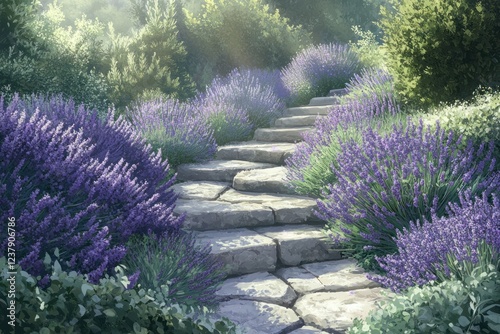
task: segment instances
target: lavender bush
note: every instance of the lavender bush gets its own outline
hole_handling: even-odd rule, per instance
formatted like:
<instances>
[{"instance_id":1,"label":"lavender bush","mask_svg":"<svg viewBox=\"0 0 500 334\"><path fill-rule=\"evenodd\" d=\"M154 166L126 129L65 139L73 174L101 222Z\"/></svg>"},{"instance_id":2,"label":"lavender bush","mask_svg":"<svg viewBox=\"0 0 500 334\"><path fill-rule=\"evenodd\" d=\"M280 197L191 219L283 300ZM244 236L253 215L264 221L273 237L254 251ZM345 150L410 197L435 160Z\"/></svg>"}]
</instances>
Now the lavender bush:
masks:
<instances>
[{"instance_id":1,"label":"lavender bush","mask_svg":"<svg viewBox=\"0 0 500 334\"><path fill-rule=\"evenodd\" d=\"M483 144L477 150L470 141L465 149L460 149L461 137L456 138L451 131L448 135L437 125L435 130L425 129L421 120L419 126L409 121L407 126L395 126L392 132L387 135L378 134L376 129L368 128L363 131L361 143L350 140L341 144L341 153L337 155L337 166L332 166L337 182L328 186L328 190L324 195L325 200L318 200L318 216L328 222L332 239L336 242L347 242L353 246L355 253L369 252L370 256L390 254L398 251L394 239L397 231L409 226L409 222L429 217L432 211L438 216L444 215L446 204L458 202L460 190L469 189L474 196L484 191L488 194L500 188L500 175L490 176L495 164L495 159L491 157L493 148L493 142L487 150ZM362 264L367 268L376 263L369 257L367 263Z\"/></svg>"},{"instance_id":2,"label":"lavender bush","mask_svg":"<svg viewBox=\"0 0 500 334\"><path fill-rule=\"evenodd\" d=\"M212 158L215 154L217 146L212 131L204 120L196 114L196 110L189 104L185 104L175 100L166 100L159 99L151 101L138 103L130 108L127 113L131 115L134 126L142 135L155 151L161 149L164 158L168 160L170 166L175 167L183 163L198 162Z\"/></svg>"},{"instance_id":3,"label":"lavender bush","mask_svg":"<svg viewBox=\"0 0 500 334\"><path fill-rule=\"evenodd\" d=\"M56 248L60 248L63 268L89 274L90 280L95 282L117 265L126 253L125 243L132 235L150 233L161 235L165 233L177 233L184 217L174 217L173 210L176 197L169 188L174 180L166 178L170 166L157 155L153 155L150 150L124 120L114 121L111 113L102 121L93 113L56 99L54 103L38 100L30 104L17 99L7 106L0 97L0 201L0 218L5 225L9 217L16 218L16 258L23 269L34 275L44 275L43 256ZM7 228L3 228L0 236L1 256L5 253L7 242ZM128 162L125 158L118 159L119 151L128 151L124 156L133 156ZM37 105L51 111L44 114L39 108L33 111L30 107ZM75 125L60 120L69 120L74 117Z\"/></svg>"},{"instance_id":4,"label":"lavender bush","mask_svg":"<svg viewBox=\"0 0 500 334\"><path fill-rule=\"evenodd\" d=\"M282 79L286 88L290 93L289 105L298 105L307 104L311 98L318 96L324 96L328 94L329 90L336 88L343 88L350 78L361 69L361 65L355 53L351 51L347 45L335 44L322 44L308 48L298 53L286 67L282 71Z\"/></svg>"},{"instance_id":5,"label":"lavender bush","mask_svg":"<svg viewBox=\"0 0 500 334\"><path fill-rule=\"evenodd\" d=\"M388 132L396 122L403 122L407 119L401 115L399 104L396 99L392 87L392 79L386 72L379 70L362 71L361 76L355 76L347 86L348 93L341 104L333 106L325 118L317 118L315 132L305 134L305 140L298 144L298 148L291 157L286 160L287 172L287 177L292 187L300 193L320 197L327 185L335 182L336 178L330 166L336 163L336 158L341 149L341 143L352 140L360 143L362 130L367 127L374 127L378 121L382 124L379 131Z\"/></svg>"},{"instance_id":6,"label":"lavender bush","mask_svg":"<svg viewBox=\"0 0 500 334\"><path fill-rule=\"evenodd\" d=\"M223 78L219 77L215 78L207 88L203 97L211 105L216 105L220 104L225 106L230 105L234 106L234 110L242 110L246 112L254 130L260 127L269 127L273 119L278 118L284 112L285 106L283 98L287 93L282 83L278 71L273 72L257 69L234 69L229 75Z\"/></svg>"},{"instance_id":7,"label":"lavender bush","mask_svg":"<svg viewBox=\"0 0 500 334\"><path fill-rule=\"evenodd\" d=\"M485 192L481 198L472 199L469 192L460 195L460 203L450 203L446 216L440 218L435 214L431 215L431 220L423 219L422 224L418 221L410 223L409 227L397 232L395 241L399 253L377 258L381 268L386 271L385 276L374 276L370 278L397 292L401 291L416 285L421 286L431 281L443 281L442 277L449 278L452 273L456 276L462 276L458 267L449 264L450 257L459 263L466 262L473 264L477 264L482 256L488 256L487 251L481 251L483 243L490 245L494 253L500 254L500 202L497 196L493 196L491 205L489 201L489 196Z\"/></svg>"},{"instance_id":8,"label":"lavender bush","mask_svg":"<svg viewBox=\"0 0 500 334\"><path fill-rule=\"evenodd\" d=\"M165 297L172 302L185 305L216 307L220 300L215 296L215 292L226 275L220 262L210 255L210 249L208 245L204 247L196 246L194 236L188 233L165 238L159 238L153 235L136 238L130 241L130 247L124 262L130 273L139 272L137 284L141 284L141 288L156 290L160 287L166 285L168 293Z\"/></svg>"}]
</instances>

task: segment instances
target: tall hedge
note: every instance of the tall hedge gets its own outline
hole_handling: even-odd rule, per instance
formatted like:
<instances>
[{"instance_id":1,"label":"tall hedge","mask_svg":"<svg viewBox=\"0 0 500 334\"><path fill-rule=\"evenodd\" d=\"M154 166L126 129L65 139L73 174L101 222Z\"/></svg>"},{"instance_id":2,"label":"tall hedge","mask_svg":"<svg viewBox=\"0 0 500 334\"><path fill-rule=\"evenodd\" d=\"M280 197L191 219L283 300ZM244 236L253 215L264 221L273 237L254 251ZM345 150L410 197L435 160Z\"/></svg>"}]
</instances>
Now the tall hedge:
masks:
<instances>
[{"instance_id":1,"label":"tall hedge","mask_svg":"<svg viewBox=\"0 0 500 334\"><path fill-rule=\"evenodd\" d=\"M382 8L380 25L384 33L384 40L388 54L388 66L395 78L396 88L406 100L426 105L469 97L479 85L490 85L500 79L500 2L496 0L391 0L392 8Z\"/></svg>"}]
</instances>

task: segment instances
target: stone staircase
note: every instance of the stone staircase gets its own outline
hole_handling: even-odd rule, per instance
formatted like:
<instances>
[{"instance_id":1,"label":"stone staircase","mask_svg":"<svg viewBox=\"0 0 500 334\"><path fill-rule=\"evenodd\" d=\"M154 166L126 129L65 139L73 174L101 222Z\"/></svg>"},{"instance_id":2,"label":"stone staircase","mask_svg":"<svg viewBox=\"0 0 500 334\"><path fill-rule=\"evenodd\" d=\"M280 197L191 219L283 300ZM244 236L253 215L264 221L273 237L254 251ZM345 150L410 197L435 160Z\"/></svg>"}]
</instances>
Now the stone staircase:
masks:
<instances>
[{"instance_id":1,"label":"stone staircase","mask_svg":"<svg viewBox=\"0 0 500 334\"><path fill-rule=\"evenodd\" d=\"M200 245L211 243L212 253L225 263L229 276L217 294L223 299L216 317L224 316L239 324L247 334L270 334L341 333L349 327L354 317L363 317L382 297L380 288L373 282L366 279L365 274L350 259L342 259L340 252L330 250L329 242L322 231L324 224L313 213L316 207L316 199L297 195L286 185L284 160L293 153L297 142L302 140L301 134L314 129L315 120L326 115L331 105L336 103L343 90L334 90L326 97L313 98L308 106L289 108L282 118L277 119L271 128L256 130L253 140L219 147L215 160L206 163L182 165L178 167L178 179L184 182L174 185L174 190L179 194L175 214L186 213L185 228L194 231Z\"/></svg>"}]
</instances>

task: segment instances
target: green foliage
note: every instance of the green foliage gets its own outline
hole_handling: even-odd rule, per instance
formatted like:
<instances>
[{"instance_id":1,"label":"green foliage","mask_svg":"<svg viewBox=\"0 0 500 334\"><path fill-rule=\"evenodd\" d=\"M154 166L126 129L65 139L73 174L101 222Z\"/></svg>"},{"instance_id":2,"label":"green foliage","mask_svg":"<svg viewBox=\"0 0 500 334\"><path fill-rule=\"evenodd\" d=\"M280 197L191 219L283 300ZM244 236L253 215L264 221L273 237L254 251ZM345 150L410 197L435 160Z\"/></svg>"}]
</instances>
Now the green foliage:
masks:
<instances>
[{"instance_id":1,"label":"green foliage","mask_svg":"<svg viewBox=\"0 0 500 334\"><path fill-rule=\"evenodd\" d=\"M452 102L457 99L470 97L473 91L480 85L489 85L500 79L500 65L498 57L500 53L500 2L492 0L391 0L394 9L382 8L380 26L384 33L384 40L388 55L388 67L395 78L396 88L407 101L423 105L436 104L440 102Z\"/></svg>"},{"instance_id":2,"label":"green foliage","mask_svg":"<svg viewBox=\"0 0 500 334\"><path fill-rule=\"evenodd\" d=\"M442 127L455 133L464 136L465 139L471 139L478 143L484 142L495 141L495 156L500 159L500 92L492 93L490 92L485 94L476 96L472 101L434 108L428 113L424 115L424 121L430 125L435 125L437 120Z\"/></svg>"},{"instance_id":3,"label":"green foliage","mask_svg":"<svg viewBox=\"0 0 500 334\"><path fill-rule=\"evenodd\" d=\"M368 30L364 30L359 26L353 26L352 29L353 32L356 36L357 41L349 43L351 50L355 53L362 64L364 68L375 68L386 69L387 56L384 48L377 40L376 35L372 31Z\"/></svg>"},{"instance_id":4,"label":"green foliage","mask_svg":"<svg viewBox=\"0 0 500 334\"><path fill-rule=\"evenodd\" d=\"M111 28L111 47L109 51L111 55L111 68L107 76L111 88L110 99L120 111L131 103L152 92L160 93L165 97L183 99L190 97L194 94L194 86L186 70L186 51L182 43L179 39L173 8L163 10L156 1L148 10L146 22L133 37L117 36Z\"/></svg>"},{"instance_id":5,"label":"green foliage","mask_svg":"<svg viewBox=\"0 0 500 334\"><path fill-rule=\"evenodd\" d=\"M353 325L347 333L351 334L364 333L368 334L391 333L487 333L498 333L500 329L500 267L491 264L487 266L479 265L466 276L460 280L454 279L437 284L430 283L422 287L412 287L403 295L391 295L389 301L384 302L375 310L371 312L365 320L355 319Z\"/></svg>"},{"instance_id":6,"label":"green foliage","mask_svg":"<svg viewBox=\"0 0 500 334\"><path fill-rule=\"evenodd\" d=\"M346 43L355 38L350 28L354 25L362 26L365 29L373 31L378 30L374 23L378 17L378 9L380 5L386 2L385 0L316 0L312 1L294 0L268 0L267 2L277 8L283 16L290 18L291 23L297 25L301 25L312 34L314 44L327 43L334 41L342 43Z\"/></svg>"},{"instance_id":7,"label":"green foliage","mask_svg":"<svg viewBox=\"0 0 500 334\"><path fill-rule=\"evenodd\" d=\"M31 21L35 18L39 3L37 0L5 0L0 3L0 50L6 51L9 47L18 46L19 41L30 42L32 41L34 37L33 33L29 28L30 21Z\"/></svg>"},{"instance_id":8,"label":"green foliage","mask_svg":"<svg viewBox=\"0 0 500 334\"><path fill-rule=\"evenodd\" d=\"M272 11L268 5L262 0L205 0L198 14L186 11L186 23L189 34L187 44L188 51L193 58L192 62L196 65L194 78L198 83L204 77L206 81L201 84L208 84L215 74L226 75L236 67L259 68L280 68L287 64L293 55L310 42L309 34L300 27L290 25L287 19L283 17L276 11Z\"/></svg>"},{"instance_id":9,"label":"green foliage","mask_svg":"<svg viewBox=\"0 0 500 334\"><path fill-rule=\"evenodd\" d=\"M95 285L88 282L86 277L74 272L63 272L57 259L52 265L52 273L48 287L44 289L37 287L37 279L18 268L14 276L9 274L6 258L2 257L0 261L0 304L3 310L7 308L9 282L7 278L15 276L16 291L15 296L15 319L16 333L139 333L170 333L174 334L211 333L236 333L236 328L228 320L214 321L210 320L206 309L195 309L180 305L172 305L165 298L162 290L126 289L130 282L119 266L115 277L107 277L100 280L99 284ZM0 326L6 333L13 330L4 319ZM50 264L51 260L48 254L46 264Z\"/></svg>"},{"instance_id":10,"label":"green foliage","mask_svg":"<svg viewBox=\"0 0 500 334\"><path fill-rule=\"evenodd\" d=\"M83 18L75 23L75 27L63 28L61 24L65 17L58 6L50 6L47 10L36 16L25 25L37 38L33 40L18 40L16 45L8 52L0 52L0 91L9 94L16 92L23 94L43 93L48 94L62 94L67 98L72 97L76 103L84 103L91 107L95 107L102 110L107 108L107 86L103 76L99 73L106 68L100 36L103 32L103 26L98 22L93 22Z\"/></svg>"}]
</instances>

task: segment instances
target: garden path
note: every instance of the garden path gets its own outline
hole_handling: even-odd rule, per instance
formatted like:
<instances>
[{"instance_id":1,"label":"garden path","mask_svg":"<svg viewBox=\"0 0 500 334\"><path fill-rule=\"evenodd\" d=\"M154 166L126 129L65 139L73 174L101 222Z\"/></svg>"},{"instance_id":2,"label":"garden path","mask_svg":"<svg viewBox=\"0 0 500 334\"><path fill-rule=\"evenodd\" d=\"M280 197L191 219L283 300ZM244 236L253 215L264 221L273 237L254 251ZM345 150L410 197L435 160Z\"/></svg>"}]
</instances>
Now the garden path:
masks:
<instances>
[{"instance_id":1,"label":"garden path","mask_svg":"<svg viewBox=\"0 0 500 334\"><path fill-rule=\"evenodd\" d=\"M308 106L288 108L284 117L277 120L272 128L256 130L253 140L219 147L216 159L206 163L181 165L178 169L178 179L184 181L173 187L180 196L175 210L177 214L186 213L185 228L195 231L199 244L212 244L212 253L226 264L230 276L217 293L223 299L216 317L226 317L238 324L249 334L285 334L342 333L350 326L354 317L363 317L375 306L375 302L383 298L381 288L375 283L367 279L365 273L351 260L342 258L340 253L330 250L325 236L321 231L324 224L314 216L313 211L316 207L315 199L296 195L286 186L284 160L293 153L297 142L301 141L303 132L313 130L316 118L325 116L331 104L336 103L343 90L334 90L326 97L313 98Z\"/></svg>"}]
</instances>

